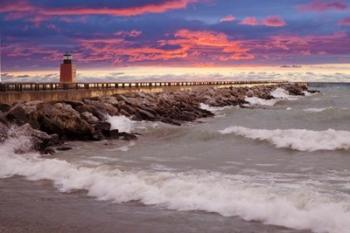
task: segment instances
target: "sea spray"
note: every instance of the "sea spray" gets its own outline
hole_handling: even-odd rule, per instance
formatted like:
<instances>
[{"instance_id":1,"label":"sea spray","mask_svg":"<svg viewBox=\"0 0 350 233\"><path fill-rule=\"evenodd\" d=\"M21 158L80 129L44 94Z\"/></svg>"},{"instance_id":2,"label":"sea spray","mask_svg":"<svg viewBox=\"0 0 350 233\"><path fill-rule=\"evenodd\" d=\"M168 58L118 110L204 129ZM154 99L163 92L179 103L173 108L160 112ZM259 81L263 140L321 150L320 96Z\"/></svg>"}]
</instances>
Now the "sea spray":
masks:
<instances>
[{"instance_id":1,"label":"sea spray","mask_svg":"<svg viewBox=\"0 0 350 233\"><path fill-rule=\"evenodd\" d=\"M289 95L288 91L282 88L278 88L274 90L271 93L271 94L275 99L288 100L297 100L298 98L298 96L295 96Z\"/></svg>"},{"instance_id":2,"label":"sea spray","mask_svg":"<svg viewBox=\"0 0 350 233\"><path fill-rule=\"evenodd\" d=\"M251 105L255 105L268 106L273 106L279 101L275 99L271 99L269 100L263 99L256 97L246 97L245 100L246 101Z\"/></svg>"},{"instance_id":3,"label":"sea spray","mask_svg":"<svg viewBox=\"0 0 350 233\"><path fill-rule=\"evenodd\" d=\"M266 141L274 145L278 148L288 148L301 151L308 151L310 152L322 150L350 150L350 131L343 131L331 129L326 130L322 131L315 131L303 129L275 129L271 130L265 129L253 129L237 126L234 126L218 131L222 134L233 134L255 140Z\"/></svg>"},{"instance_id":4,"label":"sea spray","mask_svg":"<svg viewBox=\"0 0 350 233\"><path fill-rule=\"evenodd\" d=\"M230 106L222 107L215 107L202 103L201 102L199 107L201 108L201 109L209 111L214 113L225 110L226 109L230 108Z\"/></svg>"},{"instance_id":5,"label":"sea spray","mask_svg":"<svg viewBox=\"0 0 350 233\"><path fill-rule=\"evenodd\" d=\"M118 129L120 133L121 132L131 133L135 128L136 124L136 122L131 120L125 116L121 115L122 116L109 116L108 115L107 120L111 125L111 129Z\"/></svg>"},{"instance_id":6,"label":"sea spray","mask_svg":"<svg viewBox=\"0 0 350 233\"><path fill-rule=\"evenodd\" d=\"M271 96L275 99L263 99L255 96L251 97L247 97L246 96L245 101L249 103L249 105L256 106L273 106L277 103L282 100L297 100L298 98L298 97L290 95L289 95L288 91L282 88L277 88L271 92Z\"/></svg>"}]
</instances>

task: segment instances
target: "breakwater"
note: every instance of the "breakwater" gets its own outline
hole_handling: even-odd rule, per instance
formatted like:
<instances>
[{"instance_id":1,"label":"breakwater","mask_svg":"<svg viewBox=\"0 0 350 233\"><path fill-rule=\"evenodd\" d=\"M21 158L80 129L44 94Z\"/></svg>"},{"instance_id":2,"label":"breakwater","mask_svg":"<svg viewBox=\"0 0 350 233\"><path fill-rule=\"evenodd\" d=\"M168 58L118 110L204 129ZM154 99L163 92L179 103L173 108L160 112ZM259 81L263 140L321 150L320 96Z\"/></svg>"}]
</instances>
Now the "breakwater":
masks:
<instances>
[{"instance_id":1,"label":"breakwater","mask_svg":"<svg viewBox=\"0 0 350 233\"><path fill-rule=\"evenodd\" d=\"M87 140L120 139L129 140L138 138L136 134L117 129L112 129L108 117L113 116L123 116L136 121L155 121L179 126L186 122L191 122L201 118L211 117L214 115L208 108L214 107L235 106L245 107L250 99L257 101L272 100L276 97L270 93L277 90L284 95L304 95L308 85L297 83L282 83L273 85L258 85L250 87L232 87L220 88L203 86L190 90L152 93L138 92L130 92L122 94L106 95L98 97L86 98L79 101L68 100L54 101L37 101L21 102L10 105L2 103L0 107L0 140L4 141L8 137L30 136L33 140L31 149L39 150L45 153L52 153L51 146L59 144L64 140ZM19 148L23 152L28 151L28 148ZM207 108L202 108L203 103Z\"/></svg>"},{"instance_id":2,"label":"breakwater","mask_svg":"<svg viewBox=\"0 0 350 233\"><path fill-rule=\"evenodd\" d=\"M74 83L70 84L52 83L0 83L0 103L11 104L18 102L35 101L37 100L46 101L81 100L81 99L118 94L143 92L148 93L154 93L168 91L190 90L195 87L209 87L222 88L234 86L239 87L239 86L276 85L286 83L286 81L196 81L190 82L131 82L109 83Z\"/></svg>"}]
</instances>

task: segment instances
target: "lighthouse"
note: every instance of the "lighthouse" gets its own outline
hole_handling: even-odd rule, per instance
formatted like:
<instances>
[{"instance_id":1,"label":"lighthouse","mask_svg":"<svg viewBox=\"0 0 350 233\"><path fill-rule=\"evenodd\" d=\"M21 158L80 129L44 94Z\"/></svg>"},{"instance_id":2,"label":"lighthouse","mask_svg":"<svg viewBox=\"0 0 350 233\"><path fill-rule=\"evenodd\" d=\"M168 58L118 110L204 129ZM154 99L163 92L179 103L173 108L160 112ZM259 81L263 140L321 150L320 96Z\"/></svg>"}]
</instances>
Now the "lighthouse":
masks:
<instances>
[{"instance_id":1,"label":"lighthouse","mask_svg":"<svg viewBox=\"0 0 350 233\"><path fill-rule=\"evenodd\" d=\"M68 53L67 52L64 56L63 62L60 67L60 83L74 83L76 78L76 69L74 64L73 63L72 59L72 55Z\"/></svg>"}]
</instances>

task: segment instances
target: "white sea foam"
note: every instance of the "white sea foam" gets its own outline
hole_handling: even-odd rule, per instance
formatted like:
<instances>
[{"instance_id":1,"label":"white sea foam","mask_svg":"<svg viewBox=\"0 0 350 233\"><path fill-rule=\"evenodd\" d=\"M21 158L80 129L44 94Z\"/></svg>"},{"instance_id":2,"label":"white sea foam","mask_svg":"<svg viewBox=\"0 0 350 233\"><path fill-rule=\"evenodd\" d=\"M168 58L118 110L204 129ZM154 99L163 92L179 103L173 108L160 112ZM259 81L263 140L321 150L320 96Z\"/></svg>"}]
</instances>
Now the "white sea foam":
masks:
<instances>
[{"instance_id":1,"label":"white sea foam","mask_svg":"<svg viewBox=\"0 0 350 233\"><path fill-rule=\"evenodd\" d=\"M111 129L117 129L121 132L125 132L128 133L132 132L135 128L136 126L136 122L131 120L125 116L108 116L107 119L108 122L111 123Z\"/></svg>"},{"instance_id":2,"label":"white sea foam","mask_svg":"<svg viewBox=\"0 0 350 233\"><path fill-rule=\"evenodd\" d=\"M8 177L16 175L23 176L30 180L36 180L49 179L61 192L68 192L76 190L87 190L87 194L100 200L108 200L120 203L131 201L139 201L147 205L159 205L171 209L183 211L200 210L219 213L224 216L239 216L244 219L261 221L266 224L272 224L297 229L309 229L315 232L334 233L344 233L346 229L350 229L350 199L349 195L338 197L310 185L296 182L294 186L284 185L280 182L259 182L264 176L259 174L253 175L228 175L214 172L198 171L183 173L171 171L124 171L103 167L91 168L74 165L62 160L41 158L37 155L17 155L13 153L13 148L11 142L0 146L0 177ZM267 177L269 181L274 177Z\"/></svg>"},{"instance_id":3,"label":"white sea foam","mask_svg":"<svg viewBox=\"0 0 350 233\"><path fill-rule=\"evenodd\" d=\"M304 151L310 151L308 152L323 150L350 150L350 131L339 131L331 129L326 130L322 131L315 131L303 129L276 129L272 130L264 129L253 129L242 127L237 126L233 126L220 131L220 133L225 134L233 134L245 137L251 139L262 141L266 141L274 145L278 148L290 148L295 150Z\"/></svg>"},{"instance_id":4,"label":"white sea foam","mask_svg":"<svg viewBox=\"0 0 350 233\"><path fill-rule=\"evenodd\" d=\"M317 108L307 108L302 111L309 112L317 113L322 112L329 110L341 110L346 111L350 109L348 108L344 108L346 107L340 108L335 107L329 106L331 107Z\"/></svg>"},{"instance_id":5,"label":"white sea foam","mask_svg":"<svg viewBox=\"0 0 350 233\"><path fill-rule=\"evenodd\" d=\"M274 106L278 101L277 99L273 99L267 100L256 97L246 97L245 100L251 104L249 105L253 105L270 106Z\"/></svg>"},{"instance_id":6,"label":"white sea foam","mask_svg":"<svg viewBox=\"0 0 350 233\"><path fill-rule=\"evenodd\" d=\"M137 144L135 142L131 142L127 145L125 145L117 148L117 150L124 152L125 152L129 151L131 147L135 146Z\"/></svg>"},{"instance_id":7,"label":"white sea foam","mask_svg":"<svg viewBox=\"0 0 350 233\"><path fill-rule=\"evenodd\" d=\"M308 112L312 112L316 113L321 112L328 110L333 109L333 107L326 107L324 108L308 108L303 110L303 111Z\"/></svg>"},{"instance_id":8,"label":"white sea foam","mask_svg":"<svg viewBox=\"0 0 350 233\"><path fill-rule=\"evenodd\" d=\"M222 111L228 108L229 108L229 106L221 107L215 107L202 103L200 103L200 107L201 109L209 111L214 113L217 112Z\"/></svg>"},{"instance_id":9,"label":"white sea foam","mask_svg":"<svg viewBox=\"0 0 350 233\"><path fill-rule=\"evenodd\" d=\"M307 96L312 96L316 94L312 93L311 93L307 91L303 91L304 95Z\"/></svg>"},{"instance_id":10,"label":"white sea foam","mask_svg":"<svg viewBox=\"0 0 350 233\"><path fill-rule=\"evenodd\" d=\"M282 88L278 88L276 89L275 90L271 92L271 94L274 98L284 100L296 100L300 97L289 95L288 91Z\"/></svg>"},{"instance_id":11,"label":"white sea foam","mask_svg":"<svg viewBox=\"0 0 350 233\"><path fill-rule=\"evenodd\" d=\"M282 88L277 88L271 92L271 95L275 98L273 99L268 100L257 97L246 97L245 99L249 104L254 106L258 105L263 106L273 106L277 103L282 100L294 100L298 99L298 97L289 95L288 91Z\"/></svg>"}]
</instances>

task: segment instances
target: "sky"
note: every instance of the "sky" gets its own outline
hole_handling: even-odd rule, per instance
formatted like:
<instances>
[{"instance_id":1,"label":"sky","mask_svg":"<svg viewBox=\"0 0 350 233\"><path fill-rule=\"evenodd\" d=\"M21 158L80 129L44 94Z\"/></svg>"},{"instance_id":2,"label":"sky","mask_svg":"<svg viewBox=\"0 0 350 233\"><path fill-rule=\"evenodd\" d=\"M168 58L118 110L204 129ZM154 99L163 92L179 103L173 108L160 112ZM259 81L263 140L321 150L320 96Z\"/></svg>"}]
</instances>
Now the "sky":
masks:
<instances>
[{"instance_id":1,"label":"sky","mask_svg":"<svg viewBox=\"0 0 350 233\"><path fill-rule=\"evenodd\" d=\"M170 67L179 67L205 69L248 67L252 70L256 67L275 67L297 69L301 67L313 67L324 64L326 67L333 64L338 68L340 64L348 70L350 61L350 0L138 0L61 0L57 1L47 0L0 0L1 66L3 75L13 72L22 73L35 71L56 70L64 53L69 52L73 54L74 60L80 70L130 70L134 67L154 70Z\"/></svg>"}]
</instances>

